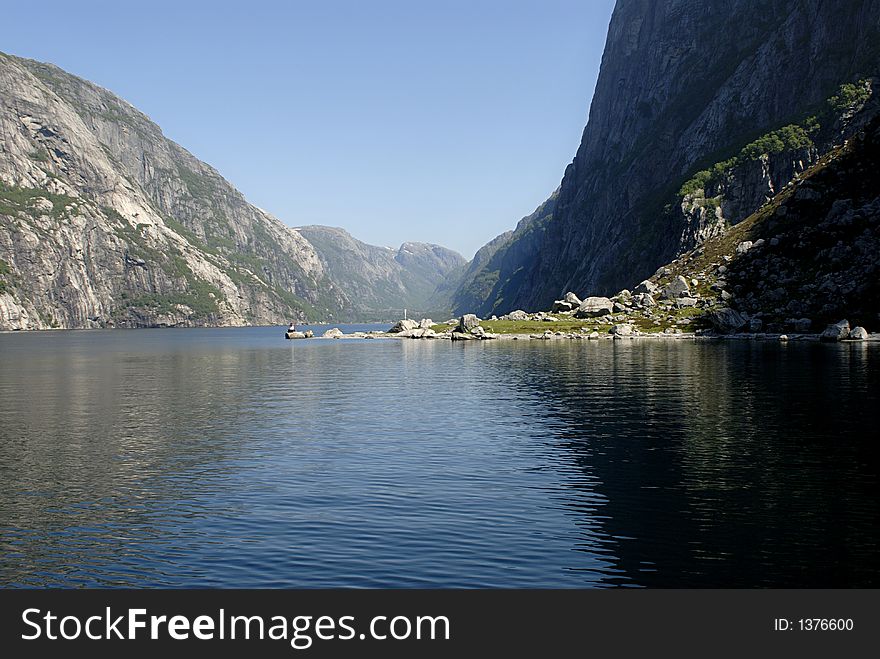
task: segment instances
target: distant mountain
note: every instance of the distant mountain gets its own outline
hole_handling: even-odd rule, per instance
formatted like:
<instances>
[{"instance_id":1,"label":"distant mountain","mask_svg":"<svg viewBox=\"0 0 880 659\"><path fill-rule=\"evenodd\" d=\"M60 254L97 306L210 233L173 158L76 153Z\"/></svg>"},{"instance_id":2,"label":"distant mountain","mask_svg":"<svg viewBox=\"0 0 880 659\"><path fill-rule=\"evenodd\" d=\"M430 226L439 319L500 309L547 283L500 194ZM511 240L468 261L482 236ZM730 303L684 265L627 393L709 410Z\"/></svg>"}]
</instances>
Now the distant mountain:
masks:
<instances>
[{"instance_id":1,"label":"distant mountain","mask_svg":"<svg viewBox=\"0 0 880 659\"><path fill-rule=\"evenodd\" d=\"M369 245L354 238L343 229L323 226L305 226L296 229L315 249L324 268L332 274L334 285L340 288L348 303L341 311L342 317L372 320L386 320L401 317L405 308L412 315L449 314L449 309L442 304L434 307L433 294L438 285L452 271L463 266L466 261L460 254L441 246L411 242L405 243L397 250Z\"/></svg>"},{"instance_id":2,"label":"distant mountain","mask_svg":"<svg viewBox=\"0 0 880 659\"><path fill-rule=\"evenodd\" d=\"M550 216L523 222L492 258L464 280L452 297L455 309L483 314L545 309L568 290L584 295L608 295L640 281L683 252L745 219L793 177L818 161L825 150L858 128L848 117L863 98L859 88L871 91L870 79L880 74L880 0L857 0L841 3L818 0L731 0L723 3L698 0L618 0L611 21L589 118L573 162L566 169Z\"/></svg>"},{"instance_id":3,"label":"distant mountain","mask_svg":"<svg viewBox=\"0 0 880 659\"><path fill-rule=\"evenodd\" d=\"M399 263L392 251L388 258L398 266L383 269L354 255L371 259L386 251L351 240L352 254L334 254L324 239L319 251L306 237L250 203L215 170L163 135L160 128L137 109L108 91L53 66L0 53L0 329L276 324L297 320L353 320L396 317L387 310L424 306L426 290L443 282L447 268L456 266L461 256L434 246L404 246ZM358 281L354 273L372 273Z\"/></svg>"}]
</instances>

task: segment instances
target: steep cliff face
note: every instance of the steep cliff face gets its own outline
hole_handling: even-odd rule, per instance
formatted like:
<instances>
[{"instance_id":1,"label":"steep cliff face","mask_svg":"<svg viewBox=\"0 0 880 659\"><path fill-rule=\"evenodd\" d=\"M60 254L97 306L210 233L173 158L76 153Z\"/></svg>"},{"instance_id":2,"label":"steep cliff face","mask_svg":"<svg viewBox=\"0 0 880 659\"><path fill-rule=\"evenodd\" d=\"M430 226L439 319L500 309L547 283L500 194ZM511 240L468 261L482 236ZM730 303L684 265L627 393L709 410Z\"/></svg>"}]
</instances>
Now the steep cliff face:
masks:
<instances>
[{"instance_id":1,"label":"steep cliff face","mask_svg":"<svg viewBox=\"0 0 880 659\"><path fill-rule=\"evenodd\" d=\"M428 295L463 258L438 246L407 244L396 254L352 240L320 252L300 233L250 203L216 171L164 136L158 126L129 104L104 89L47 64L0 54L0 325L0 329L276 324L297 320L384 318L382 309L423 306ZM316 228L311 234L325 248L328 242Z\"/></svg>"},{"instance_id":2,"label":"steep cliff face","mask_svg":"<svg viewBox=\"0 0 880 659\"><path fill-rule=\"evenodd\" d=\"M580 147L563 177L555 209L537 244L523 250L524 259L511 261L499 273L499 281L509 280L499 289L493 288L483 306L502 312L515 308L546 309L564 290L609 294L646 276L703 237L712 233L713 218L687 208L671 213L667 207L682 203L677 191L700 170L734 156L753 140L814 114L841 84L869 78L880 69L880 0L854 0L837 4L815 0L733 0L723 3L707 3L696 0L619 0L612 16L598 82ZM818 155L807 147L761 179L777 187ZM726 223L735 222L755 210L745 193L741 209L728 204ZM460 290L455 302L466 300ZM768 189L754 197L773 193Z\"/></svg>"},{"instance_id":3,"label":"steep cliff face","mask_svg":"<svg viewBox=\"0 0 880 659\"><path fill-rule=\"evenodd\" d=\"M460 254L440 246L422 243L406 242L398 250L366 244L354 238L343 229L323 226L305 226L296 229L316 250L325 269L332 273L333 285L343 291L348 301L347 306L340 311L342 318L356 318L368 320L386 320L399 317L406 308L414 315L419 314L428 315L445 311L442 304L435 305L431 297L439 282L443 281L449 273L465 264L465 260Z\"/></svg>"},{"instance_id":4,"label":"steep cliff face","mask_svg":"<svg viewBox=\"0 0 880 659\"><path fill-rule=\"evenodd\" d=\"M22 328L273 323L313 316L343 303L323 285L328 275L311 245L272 216L252 206L215 171L163 136L159 128L133 107L108 92L52 66L3 55L0 59L0 134L0 255L8 271L0 298L0 329Z\"/></svg>"},{"instance_id":5,"label":"steep cliff face","mask_svg":"<svg viewBox=\"0 0 880 659\"><path fill-rule=\"evenodd\" d=\"M542 257L541 250L547 228L553 217L558 190L531 214L521 219L515 230L500 235L479 250L463 274L452 297L452 308L456 314L473 313L486 317L514 303L505 299L530 284L522 279L526 272L521 264L534 262Z\"/></svg>"}]
</instances>

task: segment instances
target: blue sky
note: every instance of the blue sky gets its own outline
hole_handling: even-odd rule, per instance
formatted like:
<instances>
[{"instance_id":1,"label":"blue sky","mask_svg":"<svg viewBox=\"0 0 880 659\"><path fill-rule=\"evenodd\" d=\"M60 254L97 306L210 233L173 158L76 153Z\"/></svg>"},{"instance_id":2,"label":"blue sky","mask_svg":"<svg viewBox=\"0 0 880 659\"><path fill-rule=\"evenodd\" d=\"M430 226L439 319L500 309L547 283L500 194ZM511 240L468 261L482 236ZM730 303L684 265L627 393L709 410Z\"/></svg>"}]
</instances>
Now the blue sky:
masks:
<instances>
[{"instance_id":1,"label":"blue sky","mask_svg":"<svg viewBox=\"0 0 880 659\"><path fill-rule=\"evenodd\" d=\"M558 184L579 143L594 88L613 0L417 0L246 2L68 1L6 3L0 28L0 51L54 63L115 92L152 117L167 135L216 168L254 203L291 225L318 224L341 226L368 243L395 246L406 240L433 242L457 249L470 258L476 249L532 211Z\"/></svg>"}]
</instances>

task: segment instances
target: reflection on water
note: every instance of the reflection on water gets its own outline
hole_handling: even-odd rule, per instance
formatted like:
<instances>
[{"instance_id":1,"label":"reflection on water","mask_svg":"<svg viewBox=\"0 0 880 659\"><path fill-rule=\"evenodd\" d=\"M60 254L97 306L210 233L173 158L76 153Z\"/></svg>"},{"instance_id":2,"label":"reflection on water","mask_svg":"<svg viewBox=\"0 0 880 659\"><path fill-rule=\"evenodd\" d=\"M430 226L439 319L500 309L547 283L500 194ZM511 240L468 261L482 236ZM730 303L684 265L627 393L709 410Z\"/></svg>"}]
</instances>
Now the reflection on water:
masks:
<instances>
[{"instance_id":1,"label":"reflection on water","mask_svg":"<svg viewBox=\"0 0 880 659\"><path fill-rule=\"evenodd\" d=\"M639 342L488 342L463 345L437 341L283 341L280 328L2 334L0 343L0 584L10 586L323 586L877 586L880 581L877 423L880 346L803 344Z\"/></svg>"}]
</instances>

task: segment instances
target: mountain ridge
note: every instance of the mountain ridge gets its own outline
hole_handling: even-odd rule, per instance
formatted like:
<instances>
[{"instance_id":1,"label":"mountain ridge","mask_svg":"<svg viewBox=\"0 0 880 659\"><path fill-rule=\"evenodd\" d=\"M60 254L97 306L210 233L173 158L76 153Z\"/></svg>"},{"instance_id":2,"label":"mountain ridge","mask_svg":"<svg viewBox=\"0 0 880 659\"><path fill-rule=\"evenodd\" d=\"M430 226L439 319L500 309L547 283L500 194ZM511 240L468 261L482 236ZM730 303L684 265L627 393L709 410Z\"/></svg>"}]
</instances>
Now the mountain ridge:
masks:
<instances>
[{"instance_id":1,"label":"mountain ridge","mask_svg":"<svg viewBox=\"0 0 880 659\"><path fill-rule=\"evenodd\" d=\"M295 320L359 320L342 316L363 308L346 289L344 279L327 270L318 251L303 236L267 212L252 205L220 173L165 136L147 116L111 92L49 64L0 53L0 125L4 139L0 153L0 255L4 271L0 293L0 329L279 324ZM403 296L395 306L409 302Z\"/></svg>"}]
</instances>

